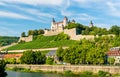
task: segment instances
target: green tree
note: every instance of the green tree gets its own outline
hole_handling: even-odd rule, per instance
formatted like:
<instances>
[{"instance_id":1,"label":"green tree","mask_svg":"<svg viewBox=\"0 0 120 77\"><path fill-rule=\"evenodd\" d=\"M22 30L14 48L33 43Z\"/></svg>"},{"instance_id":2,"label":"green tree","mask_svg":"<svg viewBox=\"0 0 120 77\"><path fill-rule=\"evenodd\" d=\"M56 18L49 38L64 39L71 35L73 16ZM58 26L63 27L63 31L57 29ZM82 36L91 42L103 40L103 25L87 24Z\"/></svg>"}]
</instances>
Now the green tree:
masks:
<instances>
[{"instance_id":1,"label":"green tree","mask_svg":"<svg viewBox=\"0 0 120 77\"><path fill-rule=\"evenodd\" d=\"M6 77L7 76L7 72L6 74L5 69L6 63L2 60L0 60L0 77Z\"/></svg>"},{"instance_id":2,"label":"green tree","mask_svg":"<svg viewBox=\"0 0 120 77\"><path fill-rule=\"evenodd\" d=\"M116 25L115 25L111 27L109 31L110 31L110 33L118 35L120 34L120 27Z\"/></svg>"},{"instance_id":3,"label":"green tree","mask_svg":"<svg viewBox=\"0 0 120 77\"><path fill-rule=\"evenodd\" d=\"M46 64L52 65L53 63L54 65L54 59L50 57L49 56L46 60Z\"/></svg>"},{"instance_id":4,"label":"green tree","mask_svg":"<svg viewBox=\"0 0 120 77\"><path fill-rule=\"evenodd\" d=\"M115 59L113 58L108 58L108 63L111 65L113 65L115 61Z\"/></svg>"},{"instance_id":5,"label":"green tree","mask_svg":"<svg viewBox=\"0 0 120 77\"><path fill-rule=\"evenodd\" d=\"M44 34L44 30L40 29L38 31L38 35Z\"/></svg>"},{"instance_id":6,"label":"green tree","mask_svg":"<svg viewBox=\"0 0 120 77\"><path fill-rule=\"evenodd\" d=\"M35 64L35 54L33 53L36 53L31 50L29 50L24 52L22 57L21 58L21 62L27 64Z\"/></svg>"},{"instance_id":7,"label":"green tree","mask_svg":"<svg viewBox=\"0 0 120 77\"><path fill-rule=\"evenodd\" d=\"M26 36L25 32L22 32L21 35L21 37L26 37Z\"/></svg>"},{"instance_id":8,"label":"green tree","mask_svg":"<svg viewBox=\"0 0 120 77\"><path fill-rule=\"evenodd\" d=\"M40 51L36 51L28 50L29 51L25 51L20 59L21 61L21 63L30 64L44 64L46 59L45 55L43 55Z\"/></svg>"},{"instance_id":9,"label":"green tree","mask_svg":"<svg viewBox=\"0 0 120 77\"><path fill-rule=\"evenodd\" d=\"M46 59L45 55L42 54L41 51L35 51L35 64L44 64Z\"/></svg>"},{"instance_id":10,"label":"green tree","mask_svg":"<svg viewBox=\"0 0 120 77\"><path fill-rule=\"evenodd\" d=\"M62 54L64 50L62 47L59 47L57 50L56 54L58 57L61 62L63 60L62 55Z\"/></svg>"}]
</instances>

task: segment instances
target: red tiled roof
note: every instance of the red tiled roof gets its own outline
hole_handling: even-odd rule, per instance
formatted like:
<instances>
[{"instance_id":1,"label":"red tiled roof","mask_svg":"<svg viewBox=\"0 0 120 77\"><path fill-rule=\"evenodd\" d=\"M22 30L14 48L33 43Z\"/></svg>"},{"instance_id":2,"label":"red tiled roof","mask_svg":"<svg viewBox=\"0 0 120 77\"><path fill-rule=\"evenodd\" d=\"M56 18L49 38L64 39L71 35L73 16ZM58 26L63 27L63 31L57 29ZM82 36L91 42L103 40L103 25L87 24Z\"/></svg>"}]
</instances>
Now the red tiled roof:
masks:
<instances>
[{"instance_id":1,"label":"red tiled roof","mask_svg":"<svg viewBox=\"0 0 120 77\"><path fill-rule=\"evenodd\" d=\"M4 54L4 58L17 58L15 57L19 58L24 54Z\"/></svg>"},{"instance_id":2,"label":"red tiled roof","mask_svg":"<svg viewBox=\"0 0 120 77\"><path fill-rule=\"evenodd\" d=\"M62 21L60 22L56 22L56 24L62 24L64 22Z\"/></svg>"},{"instance_id":3,"label":"red tiled roof","mask_svg":"<svg viewBox=\"0 0 120 77\"><path fill-rule=\"evenodd\" d=\"M120 56L120 50L116 50L112 51L108 51L107 54L109 56Z\"/></svg>"}]
</instances>

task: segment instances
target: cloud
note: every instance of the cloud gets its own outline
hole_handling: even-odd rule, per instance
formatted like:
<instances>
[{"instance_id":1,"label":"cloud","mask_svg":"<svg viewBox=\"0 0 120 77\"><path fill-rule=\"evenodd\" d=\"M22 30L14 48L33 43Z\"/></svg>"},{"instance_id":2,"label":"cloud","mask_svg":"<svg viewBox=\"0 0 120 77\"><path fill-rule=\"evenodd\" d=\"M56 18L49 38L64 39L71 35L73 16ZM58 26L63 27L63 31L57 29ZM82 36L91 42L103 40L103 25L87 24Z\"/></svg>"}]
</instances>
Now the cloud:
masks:
<instances>
[{"instance_id":1,"label":"cloud","mask_svg":"<svg viewBox=\"0 0 120 77\"><path fill-rule=\"evenodd\" d=\"M109 13L107 13L113 16L120 17L120 2L115 3L117 2L107 2L106 5L107 3Z\"/></svg>"},{"instance_id":2,"label":"cloud","mask_svg":"<svg viewBox=\"0 0 120 77\"><path fill-rule=\"evenodd\" d=\"M85 13L80 13L82 14L79 14L71 16L71 18L77 20L88 21L98 19L98 18L92 16Z\"/></svg>"},{"instance_id":3,"label":"cloud","mask_svg":"<svg viewBox=\"0 0 120 77\"><path fill-rule=\"evenodd\" d=\"M14 35L18 36L20 32L16 31L6 27L0 26L0 36L7 36L8 35L9 36Z\"/></svg>"},{"instance_id":4,"label":"cloud","mask_svg":"<svg viewBox=\"0 0 120 77\"><path fill-rule=\"evenodd\" d=\"M61 5L64 0L2 0L3 2L12 3L16 3L23 4L36 5L34 6L39 5L49 5L47 6L54 5Z\"/></svg>"},{"instance_id":5,"label":"cloud","mask_svg":"<svg viewBox=\"0 0 120 77\"><path fill-rule=\"evenodd\" d=\"M6 11L0 11L0 17L2 17L12 18L21 19L31 19L29 17L15 13Z\"/></svg>"},{"instance_id":6,"label":"cloud","mask_svg":"<svg viewBox=\"0 0 120 77\"><path fill-rule=\"evenodd\" d=\"M5 6L6 4L2 2L0 2L0 5Z\"/></svg>"}]
</instances>

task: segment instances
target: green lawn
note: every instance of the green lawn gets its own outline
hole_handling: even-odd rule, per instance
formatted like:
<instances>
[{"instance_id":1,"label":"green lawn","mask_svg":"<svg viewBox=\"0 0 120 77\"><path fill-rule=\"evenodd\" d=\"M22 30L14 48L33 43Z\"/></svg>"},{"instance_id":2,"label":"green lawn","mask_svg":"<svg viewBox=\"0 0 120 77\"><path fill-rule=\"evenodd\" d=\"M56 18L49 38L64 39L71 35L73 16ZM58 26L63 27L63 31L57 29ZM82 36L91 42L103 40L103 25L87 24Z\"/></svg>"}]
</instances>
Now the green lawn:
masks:
<instances>
[{"instance_id":1,"label":"green lawn","mask_svg":"<svg viewBox=\"0 0 120 77\"><path fill-rule=\"evenodd\" d=\"M40 38L30 42L19 44L16 45L8 48L6 49L11 50L16 50L29 49L33 49L46 48L50 48L64 46L69 46L73 45L77 43L77 41L71 40L66 40L54 41L55 36L44 36L40 37Z\"/></svg>"}]
</instances>

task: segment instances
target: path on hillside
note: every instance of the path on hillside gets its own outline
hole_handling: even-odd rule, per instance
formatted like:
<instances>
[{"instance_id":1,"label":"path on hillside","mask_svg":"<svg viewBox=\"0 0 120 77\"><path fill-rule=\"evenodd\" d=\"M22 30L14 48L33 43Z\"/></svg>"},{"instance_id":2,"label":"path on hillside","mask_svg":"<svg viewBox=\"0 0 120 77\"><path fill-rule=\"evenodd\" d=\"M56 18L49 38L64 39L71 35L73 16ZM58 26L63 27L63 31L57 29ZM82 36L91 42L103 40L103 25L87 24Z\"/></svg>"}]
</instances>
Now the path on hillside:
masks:
<instances>
[{"instance_id":1,"label":"path on hillside","mask_svg":"<svg viewBox=\"0 0 120 77\"><path fill-rule=\"evenodd\" d=\"M12 43L12 44L5 46L0 47L0 51L2 51L2 50L7 48L18 44L19 43Z\"/></svg>"},{"instance_id":2,"label":"path on hillside","mask_svg":"<svg viewBox=\"0 0 120 77\"><path fill-rule=\"evenodd\" d=\"M27 50L39 51L40 49L40 51L51 50L57 50L59 48L57 47L55 48L48 48L36 49L31 49L19 50L8 50L8 52L23 52ZM67 48L69 47L63 47L63 49ZM4 52L6 51L1 51Z\"/></svg>"}]
</instances>

